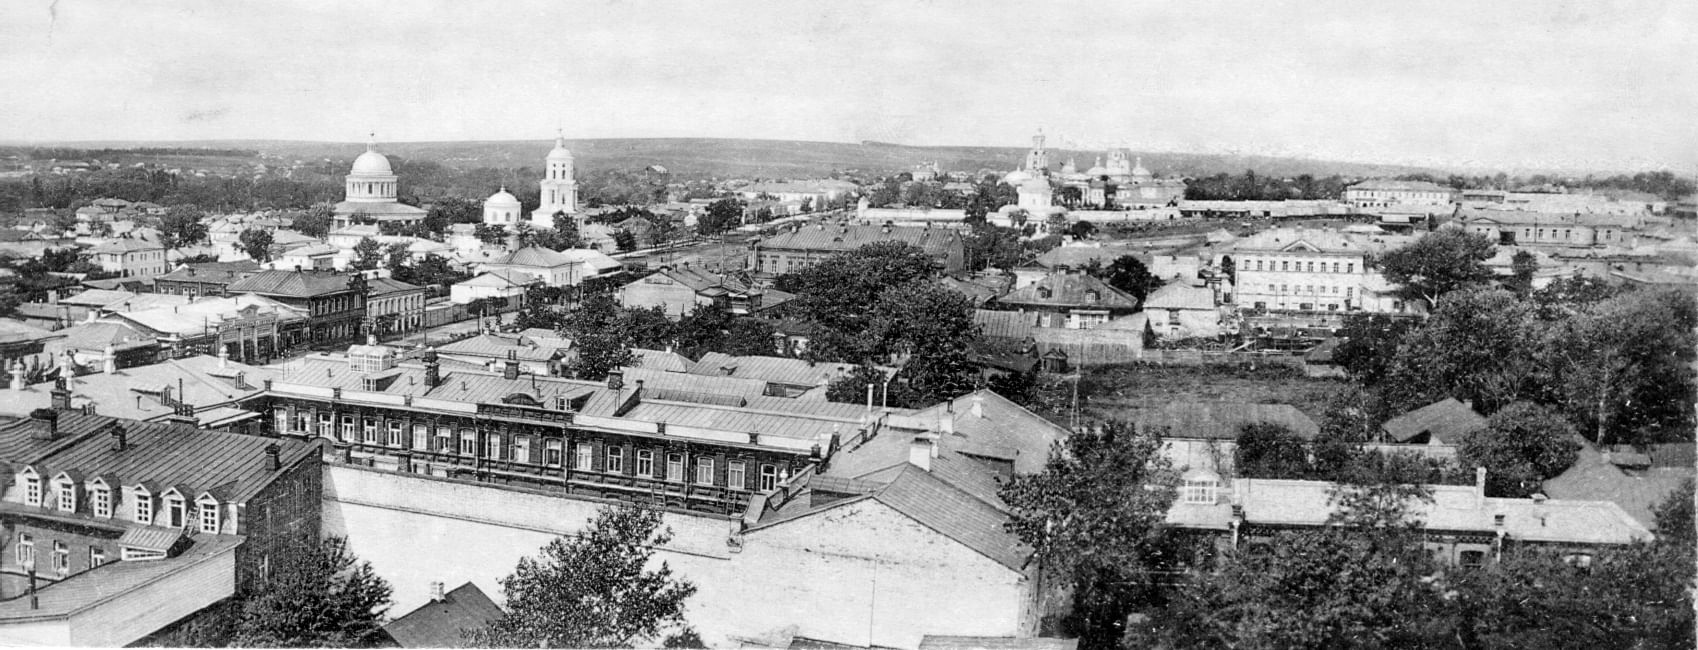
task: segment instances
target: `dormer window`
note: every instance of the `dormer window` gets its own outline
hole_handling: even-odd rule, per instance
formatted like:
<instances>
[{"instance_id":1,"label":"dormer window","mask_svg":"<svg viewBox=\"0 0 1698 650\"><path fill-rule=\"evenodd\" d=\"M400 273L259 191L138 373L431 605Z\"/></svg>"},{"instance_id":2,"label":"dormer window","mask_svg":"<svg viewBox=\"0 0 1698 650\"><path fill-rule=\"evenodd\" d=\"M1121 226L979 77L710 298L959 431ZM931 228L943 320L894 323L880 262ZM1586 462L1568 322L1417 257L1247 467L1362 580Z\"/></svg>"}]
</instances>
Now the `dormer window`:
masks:
<instances>
[{"instance_id":1,"label":"dormer window","mask_svg":"<svg viewBox=\"0 0 1698 650\"><path fill-rule=\"evenodd\" d=\"M144 525L152 525L154 516L152 495L145 487L137 486L133 492L132 517L135 522Z\"/></svg>"},{"instance_id":2,"label":"dormer window","mask_svg":"<svg viewBox=\"0 0 1698 650\"><path fill-rule=\"evenodd\" d=\"M60 512L74 513L77 509L77 492L75 482L66 477L62 477L55 485L57 508Z\"/></svg>"},{"instance_id":3,"label":"dormer window","mask_svg":"<svg viewBox=\"0 0 1698 650\"><path fill-rule=\"evenodd\" d=\"M183 528L187 525L186 515L187 505L185 499L179 494L171 491L164 496L164 517L163 526L175 528Z\"/></svg>"},{"instance_id":4,"label":"dormer window","mask_svg":"<svg viewBox=\"0 0 1698 650\"><path fill-rule=\"evenodd\" d=\"M113 513L112 492L110 487L98 481L90 484L89 492L91 511L94 516L100 518L111 518Z\"/></svg>"},{"instance_id":5,"label":"dormer window","mask_svg":"<svg viewBox=\"0 0 1698 650\"><path fill-rule=\"evenodd\" d=\"M218 534L220 527L220 514L218 501L209 494L203 496L197 502L199 532L207 534Z\"/></svg>"},{"instance_id":6,"label":"dormer window","mask_svg":"<svg viewBox=\"0 0 1698 650\"><path fill-rule=\"evenodd\" d=\"M1037 293L1040 298L1047 299L1051 298L1052 294L1051 290L1047 287L1037 287Z\"/></svg>"},{"instance_id":7,"label":"dormer window","mask_svg":"<svg viewBox=\"0 0 1698 650\"><path fill-rule=\"evenodd\" d=\"M26 505L37 506L42 505L43 495L42 478L35 473L33 469L26 468L24 472L24 497Z\"/></svg>"},{"instance_id":8,"label":"dormer window","mask_svg":"<svg viewBox=\"0 0 1698 650\"><path fill-rule=\"evenodd\" d=\"M1097 303L1100 299L1100 294L1096 291L1092 290L1085 293L1085 298L1087 303Z\"/></svg>"},{"instance_id":9,"label":"dormer window","mask_svg":"<svg viewBox=\"0 0 1698 650\"><path fill-rule=\"evenodd\" d=\"M1186 472L1182 478L1183 482L1181 497L1182 501L1187 504L1212 505L1217 502L1220 479L1218 475L1206 469L1196 469Z\"/></svg>"}]
</instances>

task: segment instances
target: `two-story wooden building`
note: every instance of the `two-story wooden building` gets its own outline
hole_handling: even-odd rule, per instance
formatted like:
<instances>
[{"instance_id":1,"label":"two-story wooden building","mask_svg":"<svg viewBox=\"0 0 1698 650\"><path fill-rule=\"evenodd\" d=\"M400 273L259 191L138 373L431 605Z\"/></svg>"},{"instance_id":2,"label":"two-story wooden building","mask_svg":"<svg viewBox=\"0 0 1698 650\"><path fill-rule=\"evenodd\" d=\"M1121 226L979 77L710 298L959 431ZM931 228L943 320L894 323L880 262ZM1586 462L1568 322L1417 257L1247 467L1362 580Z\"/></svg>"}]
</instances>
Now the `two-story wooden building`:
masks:
<instances>
[{"instance_id":1,"label":"two-story wooden building","mask_svg":"<svg viewBox=\"0 0 1698 650\"><path fill-rule=\"evenodd\" d=\"M252 293L307 311L308 319L305 330L309 341L316 343L343 341L358 337L366 320L367 280L362 276L323 271L283 270L265 270L229 284L225 289L230 294Z\"/></svg>"},{"instance_id":2,"label":"two-story wooden building","mask_svg":"<svg viewBox=\"0 0 1698 650\"><path fill-rule=\"evenodd\" d=\"M709 386L655 388L614 373L603 383L521 373L518 359L509 360L499 371L446 366L432 351L419 361L401 361L385 346L354 346L348 355L315 355L289 363L287 373L249 405L269 411L273 431L284 436L330 440L342 460L401 471L645 502L670 507L720 513L738 513L752 495L831 455L839 439L883 423L860 406L774 397L728 395ZM692 376L689 381L711 385L717 378Z\"/></svg>"},{"instance_id":3,"label":"two-story wooden building","mask_svg":"<svg viewBox=\"0 0 1698 650\"><path fill-rule=\"evenodd\" d=\"M227 286L260 270L260 264L251 260L229 262L214 262L185 264L155 279L154 289L156 293L197 297L225 297Z\"/></svg>"}]
</instances>

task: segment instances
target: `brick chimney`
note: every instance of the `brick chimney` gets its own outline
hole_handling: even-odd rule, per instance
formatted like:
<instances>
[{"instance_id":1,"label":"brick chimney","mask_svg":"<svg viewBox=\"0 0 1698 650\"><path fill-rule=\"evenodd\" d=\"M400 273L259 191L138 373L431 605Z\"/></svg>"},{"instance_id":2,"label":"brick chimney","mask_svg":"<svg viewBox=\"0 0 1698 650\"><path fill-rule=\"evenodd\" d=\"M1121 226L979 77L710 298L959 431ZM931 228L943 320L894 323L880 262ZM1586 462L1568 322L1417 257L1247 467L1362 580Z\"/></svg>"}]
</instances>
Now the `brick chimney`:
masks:
<instances>
[{"instance_id":1,"label":"brick chimney","mask_svg":"<svg viewBox=\"0 0 1698 650\"><path fill-rule=\"evenodd\" d=\"M618 390L622 389L624 385L623 378L623 372L620 370L611 370L607 376L607 386L609 389Z\"/></svg>"},{"instance_id":2,"label":"brick chimney","mask_svg":"<svg viewBox=\"0 0 1698 650\"><path fill-rule=\"evenodd\" d=\"M264 448L264 452L266 459L266 466L268 470L274 472L279 471L282 467L280 456L281 447L274 443L268 445Z\"/></svg>"},{"instance_id":3,"label":"brick chimney","mask_svg":"<svg viewBox=\"0 0 1698 650\"><path fill-rule=\"evenodd\" d=\"M39 440L54 440L58 434L58 411L51 409L38 409L31 410L30 417L32 425L31 432L31 438Z\"/></svg>"},{"instance_id":4,"label":"brick chimney","mask_svg":"<svg viewBox=\"0 0 1698 650\"><path fill-rule=\"evenodd\" d=\"M53 410L67 410L71 408L71 392L68 387L68 382L65 377L61 376L55 380L54 388L50 392L51 397L50 401L50 405Z\"/></svg>"},{"instance_id":5,"label":"brick chimney","mask_svg":"<svg viewBox=\"0 0 1698 650\"><path fill-rule=\"evenodd\" d=\"M436 351L428 351L424 353L423 358L425 371L424 376L424 382L427 387L434 388L441 384L441 378L440 365Z\"/></svg>"},{"instance_id":6,"label":"brick chimney","mask_svg":"<svg viewBox=\"0 0 1698 650\"><path fill-rule=\"evenodd\" d=\"M431 602L439 603L445 601L445 586L443 582L430 582L430 598Z\"/></svg>"},{"instance_id":7,"label":"brick chimney","mask_svg":"<svg viewBox=\"0 0 1698 650\"><path fill-rule=\"evenodd\" d=\"M974 394L972 398L971 412L974 417L981 418L985 417L983 408L984 398L982 394Z\"/></svg>"},{"instance_id":8,"label":"brick chimney","mask_svg":"<svg viewBox=\"0 0 1698 650\"><path fill-rule=\"evenodd\" d=\"M509 380L517 380L519 373L519 363L516 357L516 351L509 350L503 368L503 378Z\"/></svg>"},{"instance_id":9,"label":"brick chimney","mask_svg":"<svg viewBox=\"0 0 1698 650\"><path fill-rule=\"evenodd\" d=\"M127 449L127 432L123 426L115 424L110 431L110 435L112 440L111 447L112 451L123 451Z\"/></svg>"},{"instance_id":10,"label":"brick chimney","mask_svg":"<svg viewBox=\"0 0 1698 650\"><path fill-rule=\"evenodd\" d=\"M27 371L21 362L15 362L10 365L9 372L11 377L10 382L10 389L14 391L21 391L25 390L26 386L25 376Z\"/></svg>"}]
</instances>

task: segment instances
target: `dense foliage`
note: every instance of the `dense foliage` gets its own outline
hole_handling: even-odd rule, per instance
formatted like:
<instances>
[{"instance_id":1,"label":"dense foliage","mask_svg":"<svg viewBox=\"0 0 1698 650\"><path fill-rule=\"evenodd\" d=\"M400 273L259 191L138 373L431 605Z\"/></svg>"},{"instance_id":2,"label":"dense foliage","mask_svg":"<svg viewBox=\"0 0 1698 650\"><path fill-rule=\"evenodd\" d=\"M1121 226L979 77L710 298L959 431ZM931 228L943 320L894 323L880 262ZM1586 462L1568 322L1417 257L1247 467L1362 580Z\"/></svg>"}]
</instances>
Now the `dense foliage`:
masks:
<instances>
[{"instance_id":1,"label":"dense foliage","mask_svg":"<svg viewBox=\"0 0 1698 650\"><path fill-rule=\"evenodd\" d=\"M348 549L344 538L329 538L301 553L290 562L279 564L266 588L247 598L242 607L232 644L244 647L368 647L385 638L381 628L391 593L389 584L376 574L368 563L357 559Z\"/></svg>"}]
</instances>

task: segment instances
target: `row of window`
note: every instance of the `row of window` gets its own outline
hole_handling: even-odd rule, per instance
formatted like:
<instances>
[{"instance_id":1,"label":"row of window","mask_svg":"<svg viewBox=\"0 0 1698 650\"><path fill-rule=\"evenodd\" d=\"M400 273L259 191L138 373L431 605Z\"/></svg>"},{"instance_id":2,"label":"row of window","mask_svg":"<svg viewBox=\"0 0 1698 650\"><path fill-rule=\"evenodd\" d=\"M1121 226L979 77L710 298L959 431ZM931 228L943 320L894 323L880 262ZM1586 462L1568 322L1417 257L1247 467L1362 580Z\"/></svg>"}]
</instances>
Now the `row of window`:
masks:
<instances>
[{"instance_id":1,"label":"row of window","mask_svg":"<svg viewBox=\"0 0 1698 650\"><path fill-rule=\"evenodd\" d=\"M310 303L310 314L316 316L356 309L361 306L358 302L359 296L350 294L326 299L315 300Z\"/></svg>"},{"instance_id":2,"label":"row of window","mask_svg":"<svg viewBox=\"0 0 1698 650\"><path fill-rule=\"evenodd\" d=\"M1338 295L1340 287L1336 286L1316 285L1305 285L1267 284L1267 293L1274 294L1286 294L1290 293L1299 294ZM1343 287L1343 294L1346 299L1352 299L1354 295L1354 287Z\"/></svg>"},{"instance_id":3,"label":"row of window","mask_svg":"<svg viewBox=\"0 0 1698 650\"><path fill-rule=\"evenodd\" d=\"M337 429L331 414L320 413L316 435L366 444L450 453L471 457L527 463L535 462L532 455L533 435L514 435L506 446L500 436L487 436L480 451L476 429L438 426L434 431L426 424L413 424L409 433L399 421L342 416ZM628 452L635 476L685 482L688 457L682 453L666 453L662 459L651 449L630 450L621 446L607 446L604 451L602 472L625 474ZM557 468L565 465L565 442L559 439L542 440L541 465ZM712 456L696 456L693 463L695 484L714 485L718 458ZM595 471L595 446L589 443L577 443L572 450L572 470ZM747 489L748 461L726 460L726 485L734 489ZM309 434L307 414L298 412L291 421L287 409L278 409L279 428ZM779 467L773 464L759 464L757 489L764 491L774 489L779 479ZM661 459L665 466L656 465Z\"/></svg>"},{"instance_id":4,"label":"row of window","mask_svg":"<svg viewBox=\"0 0 1698 650\"><path fill-rule=\"evenodd\" d=\"M161 506L156 513L155 498L145 487L138 485L129 488L130 518L136 523L177 528L190 528L190 504L184 495L172 488L158 498ZM86 487L88 513L97 518L113 518L119 507L117 490L97 478ZM221 517L219 502L208 494L194 502L194 522L201 533L215 534L219 532ZM78 485L66 475L62 474L51 483L54 499L54 508L61 512L74 514L80 512ZM42 476L26 474L23 481L24 499L27 505L39 507L47 505Z\"/></svg>"},{"instance_id":5,"label":"row of window","mask_svg":"<svg viewBox=\"0 0 1698 650\"><path fill-rule=\"evenodd\" d=\"M36 558L35 543L33 535L27 532L19 532L15 547L15 558L19 567L27 569L35 566ZM60 577L68 576L70 570L70 548L65 542L55 540L53 544L52 555L52 571ZM93 546L89 547L89 568L99 567L107 562L107 556L103 548Z\"/></svg>"},{"instance_id":6,"label":"row of window","mask_svg":"<svg viewBox=\"0 0 1698 650\"><path fill-rule=\"evenodd\" d=\"M1327 262L1321 262L1317 271L1317 263L1313 261L1304 262L1300 261L1295 262L1295 269L1291 260L1280 260L1278 271L1316 272L1329 272ZM1275 271L1272 259L1267 261L1267 268L1264 270L1264 260L1243 259L1241 271ZM1332 262L1330 273L1354 273L1355 263L1342 263L1342 272L1340 262Z\"/></svg>"}]
</instances>

